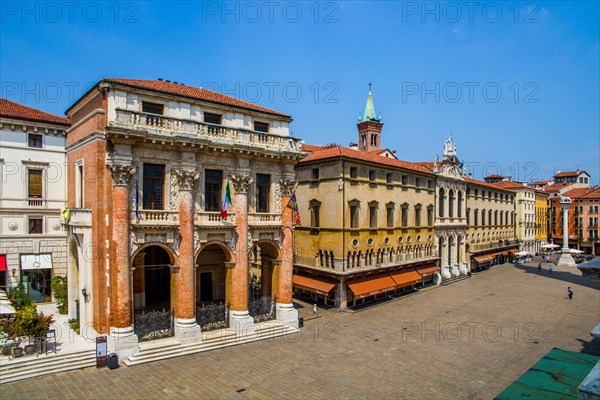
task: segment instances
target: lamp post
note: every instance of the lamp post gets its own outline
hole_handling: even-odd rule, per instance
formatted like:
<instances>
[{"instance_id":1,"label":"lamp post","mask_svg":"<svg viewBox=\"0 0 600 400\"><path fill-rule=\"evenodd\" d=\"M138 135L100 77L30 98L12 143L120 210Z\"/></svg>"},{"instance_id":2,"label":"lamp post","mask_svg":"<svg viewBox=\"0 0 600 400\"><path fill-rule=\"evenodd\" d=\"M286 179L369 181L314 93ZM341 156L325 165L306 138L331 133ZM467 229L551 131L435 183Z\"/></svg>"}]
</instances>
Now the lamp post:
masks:
<instances>
[{"instance_id":1,"label":"lamp post","mask_svg":"<svg viewBox=\"0 0 600 400\"><path fill-rule=\"evenodd\" d=\"M558 266L573 267L577 266L570 252L568 244L569 235L568 218L568 214L569 208L573 200L567 196L562 195L559 201L563 212L563 243L561 251L561 255L558 262Z\"/></svg>"}]
</instances>

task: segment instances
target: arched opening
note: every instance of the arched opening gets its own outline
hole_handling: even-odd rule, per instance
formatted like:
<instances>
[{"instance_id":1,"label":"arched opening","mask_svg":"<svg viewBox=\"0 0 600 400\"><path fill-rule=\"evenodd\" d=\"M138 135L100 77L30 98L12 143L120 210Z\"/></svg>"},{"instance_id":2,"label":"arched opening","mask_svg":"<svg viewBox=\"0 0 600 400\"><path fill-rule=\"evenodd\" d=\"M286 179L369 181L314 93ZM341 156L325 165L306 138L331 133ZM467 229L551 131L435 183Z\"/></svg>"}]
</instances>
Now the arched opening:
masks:
<instances>
[{"instance_id":1,"label":"arched opening","mask_svg":"<svg viewBox=\"0 0 600 400\"><path fill-rule=\"evenodd\" d=\"M147 312L152 311L171 310L171 266L175 263L168 251L160 245L150 245L141 249L133 258L133 282L134 310Z\"/></svg>"},{"instance_id":2,"label":"arched opening","mask_svg":"<svg viewBox=\"0 0 600 400\"><path fill-rule=\"evenodd\" d=\"M226 303L229 297L226 283L228 270L225 263L230 261L230 255L220 244L214 243L210 243L201 248L196 258L196 301L197 305Z\"/></svg>"},{"instance_id":3,"label":"arched opening","mask_svg":"<svg viewBox=\"0 0 600 400\"><path fill-rule=\"evenodd\" d=\"M439 218L444 217L445 209L444 211L445 199L445 190L442 188L440 188L439 193Z\"/></svg>"},{"instance_id":4,"label":"arched opening","mask_svg":"<svg viewBox=\"0 0 600 400\"><path fill-rule=\"evenodd\" d=\"M275 270L273 260L278 259L279 251L277 245L270 241L257 241L250 250L249 255L249 296L251 300L256 300L262 297L266 297L275 298L277 293L277 280L275 276ZM330 261L327 251L319 250L319 254L322 265L328 265Z\"/></svg>"},{"instance_id":5,"label":"arched opening","mask_svg":"<svg viewBox=\"0 0 600 400\"><path fill-rule=\"evenodd\" d=\"M449 200L449 205L448 209L449 213L449 217L454 217L454 210L455 194L453 190L451 189L449 192L448 196Z\"/></svg>"}]
</instances>

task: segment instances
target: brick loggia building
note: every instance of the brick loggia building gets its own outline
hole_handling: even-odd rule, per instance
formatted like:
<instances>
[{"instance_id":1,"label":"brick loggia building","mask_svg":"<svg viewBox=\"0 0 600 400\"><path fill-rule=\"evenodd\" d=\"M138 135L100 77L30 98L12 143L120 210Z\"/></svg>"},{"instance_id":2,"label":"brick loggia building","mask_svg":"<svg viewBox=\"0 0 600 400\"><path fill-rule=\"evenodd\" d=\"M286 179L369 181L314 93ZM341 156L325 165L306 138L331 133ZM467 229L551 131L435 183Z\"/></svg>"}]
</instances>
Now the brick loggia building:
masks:
<instances>
[{"instance_id":1,"label":"brick loggia building","mask_svg":"<svg viewBox=\"0 0 600 400\"><path fill-rule=\"evenodd\" d=\"M160 80L102 79L66 112L74 123L67 136L67 155L71 182L68 191L68 204L71 210L68 226L71 261L69 266L70 298L82 297L79 313L82 326L89 326L96 334L109 334L109 348L123 356L137 352L139 341L173 334L181 343L201 341L200 331L228 326L239 335L254 332L254 322L275 317L282 323L297 327L297 313L292 304L292 210L286 206L294 189L294 165L302 155L299 139L289 136L291 117L282 113L206 90ZM232 205L225 221L221 217L221 201L228 185L231 192ZM162 311L168 325L148 328L146 316ZM70 311L75 318L75 304L70 304Z\"/></svg>"}]
</instances>

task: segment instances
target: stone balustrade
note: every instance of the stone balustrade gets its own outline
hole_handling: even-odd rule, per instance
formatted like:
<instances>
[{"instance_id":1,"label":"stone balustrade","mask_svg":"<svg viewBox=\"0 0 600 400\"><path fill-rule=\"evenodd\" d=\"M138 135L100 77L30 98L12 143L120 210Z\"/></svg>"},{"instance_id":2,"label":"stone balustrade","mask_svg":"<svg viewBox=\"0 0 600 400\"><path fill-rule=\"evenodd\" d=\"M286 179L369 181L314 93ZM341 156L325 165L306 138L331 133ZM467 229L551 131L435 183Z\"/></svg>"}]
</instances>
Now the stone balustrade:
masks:
<instances>
[{"instance_id":1,"label":"stone balustrade","mask_svg":"<svg viewBox=\"0 0 600 400\"><path fill-rule=\"evenodd\" d=\"M206 139L222 144L255 146L264 149L301 153L301 140L290 136L283 136L267 133L216 125L190 120L120 109L116 109L116 119L110 123L112 126L143 130L155 130L159 135L174 136L187 135Z\"/></svg>"},{"instance_id":2,"label":"stone balustrade","mask_svg":"<svg viewBox=\"0 0 600 400\"><path fill-rule=\"evenodd\" d=\"M249 217L248 221L249 225L265 225L281 224L281 214L277 213L249 213Z\"/></svg>"}]
</instances>

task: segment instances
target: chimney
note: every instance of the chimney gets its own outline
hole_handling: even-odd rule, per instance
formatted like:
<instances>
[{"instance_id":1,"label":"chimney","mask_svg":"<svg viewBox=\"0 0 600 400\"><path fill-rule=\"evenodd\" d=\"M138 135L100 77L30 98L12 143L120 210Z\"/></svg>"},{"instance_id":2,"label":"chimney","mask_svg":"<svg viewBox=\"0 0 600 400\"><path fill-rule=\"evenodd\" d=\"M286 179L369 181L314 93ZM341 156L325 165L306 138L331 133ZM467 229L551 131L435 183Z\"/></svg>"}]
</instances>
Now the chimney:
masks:
<instances>
[{"instance_id":1,"label":"chimney","mask_svg":"<svg viewBox=\"0 0 600 400\"><path fill-rule=\"evenodd\" d=\"M163 78L160 78L159 76L158 81L163 81Z\"/></svg>"},{"instance_id":2,"label":"chimney","mask_svg":"<svg viewBox=\"0 0 600 400\"><path fill-rule=\"evenodd\" d=\"M349 145L350 149L354 150L358 150L358 143L354 142L350 142Z\"/></svg>"}]
</instances>

